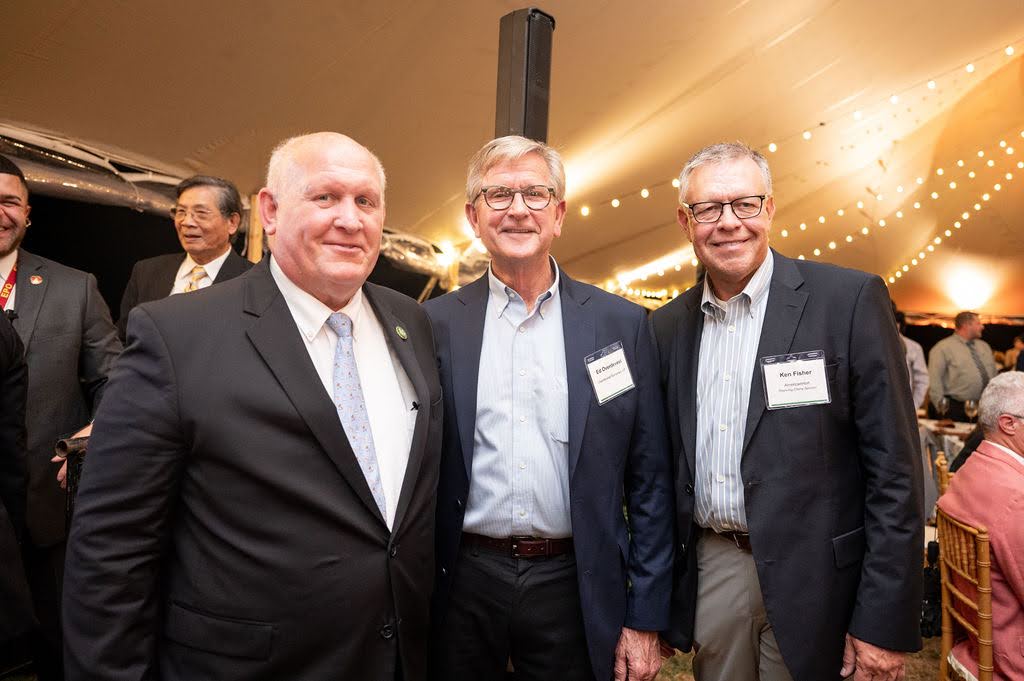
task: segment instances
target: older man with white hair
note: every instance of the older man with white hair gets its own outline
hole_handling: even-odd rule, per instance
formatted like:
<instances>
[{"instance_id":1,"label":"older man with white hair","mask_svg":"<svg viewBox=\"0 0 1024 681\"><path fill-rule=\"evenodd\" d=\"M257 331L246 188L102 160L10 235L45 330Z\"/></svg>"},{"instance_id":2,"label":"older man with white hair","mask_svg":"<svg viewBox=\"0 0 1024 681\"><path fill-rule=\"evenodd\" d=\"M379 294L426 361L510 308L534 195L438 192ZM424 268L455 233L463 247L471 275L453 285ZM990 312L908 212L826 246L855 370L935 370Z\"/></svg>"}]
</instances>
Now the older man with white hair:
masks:
<instances>
[{"instance_id":1,"label":"older man with white hair","mask_svg":"<svg viewBox=\"0 0 1024 681\"><path fill-rule=\"evenodd\" d=\"M992 610L994 665L994 679L1024 679L1024 650L1020 647L1024 638L1024 564L1019 557L1024 554L1024 416L1024 371L999 374L989 382L980 399L978 420L985 437L974 453L953 478L949 489L938 501L939 508L964 523L988 528L991 548ZM953 647L954 666L965 668L975 678L979 675L976 642L965 640Z\"/></svg>"},{"instance_id":2,"label":"older man with white hair","mask_svg":"<svg viewBox=\"0 0 1024 681\"><path fill-rule=\"evenodd\" d=\"M266 231L276 237L272 257L242 276L186 296L174 296L135 307L128 322L128 350L121 356L96 423L79 493L69 549L64 604L68 679L195 680L363 679L420 681L425 678L429 598L433 579L435 495L441 433L440 392L429 321L414 300L366 281L379 255L384 217L384 172L378 159L362 145L338 133L321 133L286 140L272 155L259 205Z\"/></svg>"}]
</instances>

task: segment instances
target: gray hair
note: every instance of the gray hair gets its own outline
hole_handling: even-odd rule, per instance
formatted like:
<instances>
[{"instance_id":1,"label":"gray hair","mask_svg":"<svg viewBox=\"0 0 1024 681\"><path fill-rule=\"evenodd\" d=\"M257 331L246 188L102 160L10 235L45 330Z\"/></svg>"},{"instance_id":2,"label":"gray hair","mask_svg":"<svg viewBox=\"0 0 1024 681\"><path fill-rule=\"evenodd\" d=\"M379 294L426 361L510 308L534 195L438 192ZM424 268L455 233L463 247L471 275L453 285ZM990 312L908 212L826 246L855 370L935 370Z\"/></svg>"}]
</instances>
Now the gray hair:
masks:
<instances>
[{"instance_id":1,"label":"gray hair","mask_svg":"<svg viewBox=\"0 0 1024 681\"><path fill-rule=\"evenodd\" d=\"M985 436L998 431L998 419L1001 414L1012 414L1019 418L1024 417L1024 372L1014 371L1007 371L996 376L987 385L980 398L978 409L978 422Z\"/></svg>"},{"instance_id":2,"label":"gray hair","mask_svg":"<svg viewBox=\"0 0 1024 681\"><path fill-rule=\"evenodd\" d=\"M484 177L490 169L502 163L517 161L531 154L538 154L546 164L555 192L556 201L563 200L565 192L565 173L560 155L556 150L541 142L532 140L519 136L506 136L492 140L483 146L471 159L468 169L466 190L467 202L472 203L480 193Z\"/></svg>"},{"instance_id":3,"label":"gray hair","mask_svg":"<svg viewBox=\"0 0 1024 681\"><path fill-rule=\"evenodd\" d=\"M742 142L734 142L732 143L718 143L705 147L692 156L684 166L679 176L679 203L683 202L688 186L689 179L694 170L700 166L720 163L740 159L750 159L758 165L765 183L765 194L772 195L772 179L767 160L762 154Z\"/></svg>"},{"instance_id":4,"label":"gray hair","mask_svg":"<svg viewBox=\"0 0 1024 681\"><path fill-rule=\"evenodd\" d=\"M292 137L284 140L275 147L271 154L267 170L266 185L273 195L284 191L295 181L295 166L294 159L297 152L303 147L310 145L322 144L329 141L350 143L363 149L372 159L379 177L382 195L386 188L386 175L382 164L378 157L371 151L351 138L336 132L317 132Z\"/></svg>"}]
</instances>

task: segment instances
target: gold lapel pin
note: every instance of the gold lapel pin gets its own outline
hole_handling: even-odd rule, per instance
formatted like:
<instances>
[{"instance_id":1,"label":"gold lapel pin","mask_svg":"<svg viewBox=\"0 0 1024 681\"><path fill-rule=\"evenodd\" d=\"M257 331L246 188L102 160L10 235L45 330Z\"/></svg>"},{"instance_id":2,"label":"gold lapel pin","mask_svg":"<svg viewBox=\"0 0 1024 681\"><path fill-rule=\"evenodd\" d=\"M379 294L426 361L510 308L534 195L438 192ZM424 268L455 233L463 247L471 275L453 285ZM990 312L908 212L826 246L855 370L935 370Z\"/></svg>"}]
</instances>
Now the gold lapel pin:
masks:
<instances>
[{"instance_id":1,"label":"gold lapel pin","mask_svg":"<svg viewBox=\"0 0 1024 681\"><path fill-rule=\"evenodd\" d=\"M400 325L395 327L396 334L404 341L408 339L408 335L405 329Z\"/></svg>"},{"instance_id":2,"label":"gold lapel pin","mask_svg":"<svg viewBox=\"0 0 1024 681\"><path fill-rule=\"evenodd\" d=\"M32 285L40 285L43 281L43 277L39 275L31 275L29 280Z\"/></svg>"}]
</instances>

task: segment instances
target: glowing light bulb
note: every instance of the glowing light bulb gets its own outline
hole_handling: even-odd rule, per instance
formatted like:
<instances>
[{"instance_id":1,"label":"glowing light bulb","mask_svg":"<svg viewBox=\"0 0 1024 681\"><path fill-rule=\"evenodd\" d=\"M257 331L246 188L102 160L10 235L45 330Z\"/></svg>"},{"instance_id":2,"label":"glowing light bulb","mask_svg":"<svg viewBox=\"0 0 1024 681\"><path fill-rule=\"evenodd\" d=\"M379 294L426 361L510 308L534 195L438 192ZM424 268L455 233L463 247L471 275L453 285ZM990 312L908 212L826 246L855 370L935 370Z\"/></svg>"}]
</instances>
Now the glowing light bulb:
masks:
<instances>
[{"instance_id":1,"label":"glowing light bulb","mask_svg":"<svg viewBox=\"0 0 1024 681\"><path fill-rule=\"evenodd\" d=\"M646 188L642 188L640 192L640 196L645 199L649 197L650 193L648 189Z\"/></svg>"},{"instance_id":2,"label":"glowing light bulb","mask_svg":"<svg viewBox=\"0 0 1024 681\"><path fill-rule=\"evenodd\" d=\"M940 176L941 176L944 174L944 170L943 168L939 168L936 170L936 174Z\"/></svg>"},{"instance_id":3,"label":"glowing light bulb","mask_svg":"<svg viewBox=\"0 0 1024 681\"><path fill-rule=\"evenodd\" d=\"M952 235L952 231L948 229L944 231L944 233L946 237L951 237Z\"/></svg>"},{"instance_id":4,"label":"glowing light bulb","mask_svg":"<svg viewBox=\"0 0 1024 681\"><path fill-rule=\"evenodd\" d=\"M991 159L989 159L986 164L989 167L994 167L995 164L993 160Z\"/></svg>"},{"instance_id":5,"label":"glowing light bulb","mask_svg":"<svg viewBox=\"0 0 1024 681\"><path fill-rule=\"evenodd\" d=\"M916 209L920 209L921 205L921 203L919 202L915 202L912 206Z\"/></svg>"},{"instance_id":6,"label":"glowing light bulb","mask_svg":"<svg viewBox=\"0 0 1024 681\"><path fill-rule=\"evenodd\" d=\"M789 236L788 230L784 229L780 231L780 233L783 238L785 238Z\"/></svg>"},{"instance_id":7,"label":"glowing light bulb","mask_svg":"<svg viewBox=\"0 0 1024 681\"><path fill-rule=\"evenodd\" d=\"M982 196L982 199L985 201L989 201L990 199L990 194L986 193L985 192Z\"/></svg>"},{"instance_id":8,"label":"glowing light bulb","mask_svg":"<svg viewBox=\"0 0 1024 681\"><path fill-rule=\"evenodd\" d=\"M955 181L951 181L948 186L949 186L950 189L955 189L957 188L957 184Z\"/></svg>"},{"instance_id":9,"label":"glowing light bulb","mask_svg":"<svg viewBox=\"0 0 1024 681\"><path fill-rule=\"evenodd\" d=\"M844 216L845 212L844 209L841 208L837 210L837 215L841 217Z\"/></svg>"},{"instance_id":10,"label":"glowing light bulb","mask_svg":"<svg viewBox=\"0 0 1024 681\"><path fill-rule=\"evenodd\" d=\"M799 228L802 231L806 231L807 227L806 223L800 223Z\"/></svg>"},{"instance_id":11,"label":"glowing light bulb","mask_svg":"<svg viewBox=\"0 0 1024 681\"><path fill-rule=\"evenodd\" d=\"M857 120L861 120L863 116L862 112L860 110L856 110L853 115L856 121Z\"/></svg>"},{"instance_id":12,"label":"glowing light bulb","mask_svg":"<svg viewBox=\"0 0 1024 681\"><path fill-rule=\"evenodd\" d=\"M834 250L835 249L837 245L835 241L830 241L828 245L828 248L832 250Z\"/></svg>"},{"instance_id":13,"label":"glowing light bulb","mask_svg":"<svg viewBox=\"0 0 1024 681\"><path fill-rule=\"evenodd\" d=\"M918 177L916 178L916 182L918 185L922 185L924 182L924 181L923 177Z\"/></svg>"},{"instance_id":14,"label":"glowing light bulb","mask_svg":"<svg viewBox=\"0 0 1024 681\"><path fill-rule=\"evenodd\" d=\"M903 212L901 211L897 211L895 215L896 215L897 218L903 218Z\"/></svg>"},{"instance_id":15,"label":"glowing light bulb","mask_svg":"<svg viewBox=\"0 0 1024 681\"><path fill-rule=\"evenodd\" d=\"M976 175L975 171L971 171L968 173L968 177L972 179L973 179L977 176Z\"/></svg>"},{"instance_id":16,"label":"glowing light bulb","mask_svg":"<svg viewBox=\"0 0 1024 681\"><path fill-rule=\"evenodd\" d=\"M820 256L821 252L820 248L815 248L813 252L815 256Z\"/></svg>"},{"instance_id":17,"label":"glowing light bulb","mask_svg":"<svg viewBox=\"0 0 1024 681\"><path fill-rule=\"evenodd\" d=\"M927 84L928 89L935 90L937 85L935 80L929 80Z\"/></svg>"},{"instance_id":18,"label":"glowing light bulb","mask_svg":"<svg viewBox=\"0 0 1024 681\"><path fill-rule=\"evenodd\" d=\"M802 134L803 139L806 140L810 140L812 136L811 132L809 131L804 131Z\"/></svg>"},{"instance_id":19,"label":"glowing light bulb","mask_svg":"<svg viewBox=\"0 0 1024 681\"><path fill-rule=\"evenodd\" d=\"M894 105L898 103L899 99L899 97L895 94L893 94L889 99L890 103Z\"/></svg>"},{"instance_id":20,"label":"glowing light bulb","mask_svg":"<svg viewBox=\"0 0 1024 681\"><path fill-rule=\"evenodd\" d=\"M884 219L880 219L879 218L878 223L880 227L884 227L886 226L886 222Z\"/></svg>"},{"instance_id":21,"label":"glowing light bulb","mask_svg":"<svg viewBox=\"0 0 1024 681\"><path fill-rule=\"evenodd\" d=\"M866 226L861 228L861 233L864 235L868 235L870 232L869 228Z\"/></svg>"},{"instance_id":22,"label":"glowing light bulb","mask_svg":"<svg viewBox=\"0 0 1024 681\"><path fill-rule=\"evenodd\" d=\"M580 212L583 217L585 217L589 216L590 212L590 207L585 205L581 207Z\"/></svg>"},{"instance_id":23,"label":"glowing light bulb","mask_svg":"<svg viewBox=\"0 0 1024 681\"><path fill-rule=\"evenodd\" d=\"M845 239L847 243L851 243L853 240L853 236L851 235L847 235L845 238Z\"/></svg>"},{"instance_id":24,"label":"glowing light bulb","mask_svg":"<svg viewBox=\"0 0 1024 681\"><path fill-rule=\"evenodd\" d=\"M902 185L898 185L896 189L897 193L901 193L904 191L904 187Z\"/></svg>"},{"instance_id":25,"label":"glowing light bulb","mask_svg":"<svg viewBox=\"0 0 1024 681\"><path fill-rule=\"evenodd\" d=\"M771 153L775 153L777 151L778 147L776 143L773 142L768 144L768 149Z\"/></svg>"},{"instance_id":26,"label":"glowing light bulb","mask_svg":"<svg viewBox=\"0 0 1024 681\"><path fill-rule=\"evenodd\" d=\"M959 167L963 167L964 165L964 161L961 159L960 158L957 162L957 164Z\"/></svg>"},{"instance_id":27,"label":"glowing light bulb","mask_svg":"<svg viewBox=\"0 0 1024 681\"><path fill-rule=\"evenodd\" d=\"M903 272L908 272L909 270L909 265L903 265L901 269L902 269Z\"/></svg>"},{"instance_id":28,"label":"glowing light bulb","mask_svg":"<svg viewBox=\"0 0 1024 681\"><path fill-rule=\"evenodd\" d=\"M818 221L819 223L824 224L826 221L825 217L823 216L819 216Z\"/></svg>"},{"instance_id":29,"label":"glowing light bulb","mask_svg":"<svg viewBox=\"0 0 1024 681\"><path fill-rule=\"evenodd\" d=\"M889 283L895 283L895 278L892 276L891 275L888 279Z\"/></svg>"},{"instance_id":30,"label":"glowing light bulb","mask_svg":"<svg viewBox=\"0 0 1024 681\"><path fill-rule=\"evenodd\" d=\"M973 63L968 63L965 67L966 72L969 73L974 73L975 69L975 67Z\"/></svg>"},{"instance_id":31,"label":"glowing light bulb","mask_svg":"<svg viewBox=\"0 0 1024 681\"><path fill-rule=\"evenodd\" d=\"M1015 50L1014 50L1013 46L1007 46L1004 51L1005 55L1007 56L1011 56L1013 55Z\"/></svg>"},{"instance_id":32,"label":"glowing light bulb","mask_svg":"<svg viewBox=\"0 0 1024 681\"><path fill-rule=\"evenodd\" d=\"M939 198L939 194L938 193L933 191L930 196L931 196L932 199L937 199Z\"/></svg>"},{"instance_id":33,"label":"glowing light bulb","mask_svg":"<svg viewBox=\"0 0 1024 681\"><path fill-rule=\"evenodd\" d=\"M677 189L680 188L681 184L679 178L673 178L671 183L673 187Z\"/></svg>"}]
</instances>

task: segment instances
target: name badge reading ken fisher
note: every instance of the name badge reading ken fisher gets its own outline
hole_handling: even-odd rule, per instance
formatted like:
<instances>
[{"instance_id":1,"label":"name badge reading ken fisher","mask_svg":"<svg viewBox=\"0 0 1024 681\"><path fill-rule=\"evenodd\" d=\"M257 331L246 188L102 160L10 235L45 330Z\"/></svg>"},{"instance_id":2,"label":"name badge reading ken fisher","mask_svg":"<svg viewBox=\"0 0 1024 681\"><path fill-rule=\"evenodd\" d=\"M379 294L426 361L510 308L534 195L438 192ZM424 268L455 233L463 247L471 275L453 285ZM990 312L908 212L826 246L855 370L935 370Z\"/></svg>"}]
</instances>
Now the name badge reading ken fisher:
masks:
<instances>
[{"instance_id":1,"label":"name badge reading ken fisher","mask_svg":"<svg viewBox=\"0 0 1024 681\"><path fill-rule=\"evenodd\" d=\"M767 409L779 409L830 403L830 398L823 351L818 350L790 354L762 357L760 362L763 373Z\"/></svg>"},{"instance_id":2,"label":"name badge reading ken fisher","mask_svg":"<svg viewBox=\"0 0 1024 681\"><path fill-rule=\"evenodd\" d=\"M595 393L599 405L602 405L616 397L627 392L635 387L622 345L620 340L586 357L585 362Z\"/></svg>"}]
</instances>

